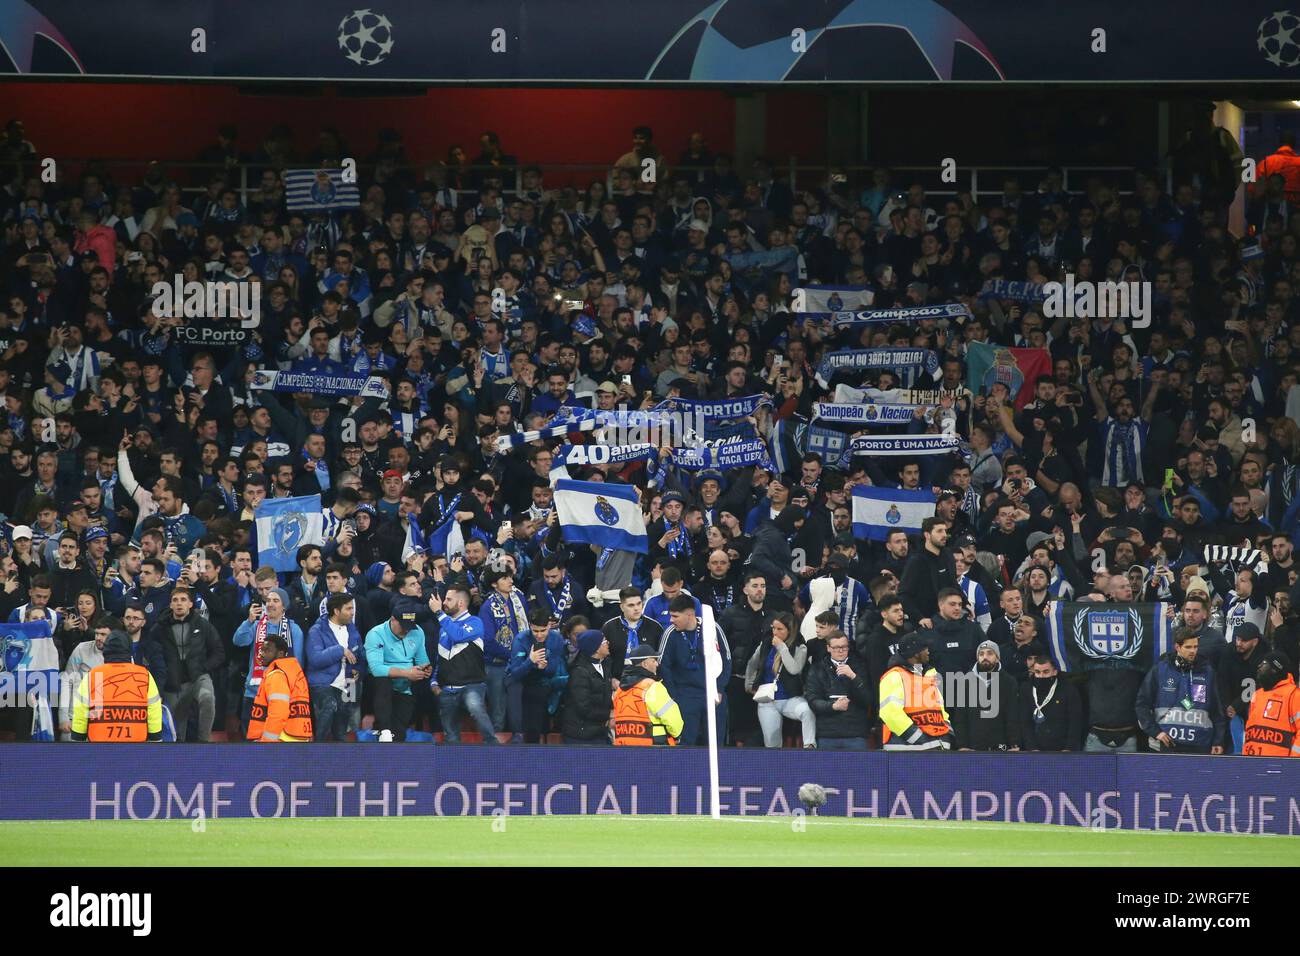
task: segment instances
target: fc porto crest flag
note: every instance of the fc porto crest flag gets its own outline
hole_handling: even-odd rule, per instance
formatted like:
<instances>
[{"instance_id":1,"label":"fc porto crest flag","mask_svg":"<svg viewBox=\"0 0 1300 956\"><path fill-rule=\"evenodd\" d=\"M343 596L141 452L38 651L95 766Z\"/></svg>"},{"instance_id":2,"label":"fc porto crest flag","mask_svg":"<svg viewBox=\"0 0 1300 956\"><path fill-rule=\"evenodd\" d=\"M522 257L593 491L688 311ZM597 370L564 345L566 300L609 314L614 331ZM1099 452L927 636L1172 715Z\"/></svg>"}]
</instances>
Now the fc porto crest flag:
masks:
<instances>
[{"instance_id":1,"label":"fc porto crest flag","mask_svg":"<svg viewBox=\"0 0 1300 956\"><path fill-rule=\"evenodd\" d=\"M919 533L925 519L934 515L936 496L929 490L908 490L897 488L885 488L857 485L852 490L853 534L855 538L884 542L893 531L901 530L909 534Z\"/></svg>"},{"instance_id":2,"label":"fc porto crest flag","mask_svg":"<svg viewBox=\"0 0 1300 956\"><path fill-rule=\"evenodd\" d=\"M1166 603L1050 602L1046 618L1050 653L1061 671L1087 671L1101 669L1132 669L1147 672L1158 657L1172 650L1172 636Z\"/></svg>"},{"instance_id":3,"label":"fc porto crest flag","mask_svg":"<svg viewBox=\"0 0 1300 956\"><path fill-rule=\"evenodd\" d=\"M641 553L648 553L648 539L640 505L635 490L630 486L607 483L560 479L554 483L554 501L565 542L595 545L599 547Z\"/></svg>"},{"instance_id":4,"label":"fc porto crest flag","mask_svg":"<svg viewBox=\"0 0 1300 956\"><path fill-rule=\"evenodd\" d=\"M987 395L993 384L1000 382L1006 385L1017 410L1023 409L1034 397L1036 379L1041 375L1052 375L1052 355L1045 349L1015 348L972 342L967 347L967 385L973 393Z\"/></svg>"},{"instance_id":5,"label":"fc porto crest flag","mask_svg":"<svg viewBox=\"0 0 1300 956\"><path fill-rule=\"evenodd\" d=\"M283 572L297 570L296 555L298 548L306 544L323 545L323 519L320 495L267 499L257 506L255 514L257 540L259 547L258 566L268 566Z\"/></svg>"},{"instance_id":6,"label":"fc porto crest flag","mask_svg":"<svg viewBox=\"0 0 1300 956\"><path fill-rule=\"evenodd\" d=\"M354 176L352 182L345 182L342 170L337 168L288 170L284 174L287 208L291 210L320 211L357 208L360 204L360 192Z\"/></svg>"}]
</instances>

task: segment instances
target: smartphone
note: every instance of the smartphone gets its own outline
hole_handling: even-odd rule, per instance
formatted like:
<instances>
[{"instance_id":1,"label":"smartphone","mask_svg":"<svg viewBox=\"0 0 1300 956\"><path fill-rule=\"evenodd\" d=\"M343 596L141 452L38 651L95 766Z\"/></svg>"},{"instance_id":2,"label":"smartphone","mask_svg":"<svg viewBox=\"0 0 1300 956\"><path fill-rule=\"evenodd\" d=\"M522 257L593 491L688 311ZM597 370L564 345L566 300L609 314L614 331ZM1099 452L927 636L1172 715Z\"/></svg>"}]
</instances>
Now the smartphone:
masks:
<instances>
[{"instance_id":1,"label":"smartphone","mask_svg":"<svg viewBox=\"0 0 1300 956\"><path fill-rule=\"evenodd\" d=\"M622 384L630 386L632 385L632 377L628 374L623 375L621 380Z\"/></svg>"},{"instance_id":2,"label":"smartphone","mask_svg":"<svg viewBox=\"0 0 1300 956\"><path fill-rule=\"evenodd\" d=\"M512 534L513 525L511 521L504 521L501 523L501 527L506 533L508 535Z\"/></svg>"},{"instance_id":3,"label":"smartphone","mask_svg":"<svg viewBox=\"0 0 1300 956\"><path fill-rule=\"evenodd\" d=\"M1172 488L1174 479L1175 471L1173 468L1166 468L1164 474L1164 481L1163 485L1164 489L1168 490Z\"/></svg>"}]
</instances>

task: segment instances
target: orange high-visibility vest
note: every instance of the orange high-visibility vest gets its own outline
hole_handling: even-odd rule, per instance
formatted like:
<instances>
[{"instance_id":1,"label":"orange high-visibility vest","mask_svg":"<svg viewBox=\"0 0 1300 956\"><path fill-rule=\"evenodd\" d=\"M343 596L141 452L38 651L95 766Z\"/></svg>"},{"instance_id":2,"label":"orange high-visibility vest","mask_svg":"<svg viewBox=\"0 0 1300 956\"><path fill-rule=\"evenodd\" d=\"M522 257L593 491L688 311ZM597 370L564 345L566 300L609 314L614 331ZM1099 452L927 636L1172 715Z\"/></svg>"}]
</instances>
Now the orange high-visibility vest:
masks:
<instances>
[{"instance_id":1,"label":"orange high-visibility vest","mask_svg":"<svg viewBox=\"0 0 1300 956\"><path fill-rule=\"evenodd\" d=\"M614 745L632 746L675 745L676 739L668 736L666 729L652 719L645 699L646 691L657 682L647 677L629 688L621 689L614 694Z\"/></svg>"},{"instance_id":2,"label":"orange high-visibility vest","mask_svg":"<svg viewBox=\"0 0 1300 956\"><path fill-rule=\"evenodd\" d=\"M1269 690L1257 689L1252 699L1244 733L1243 756L1300 757L1300 742L1297 738L1297 730L1300 723L1300 689L1292 677L1288 676Z\"/></svg>"},{"instance_id":3,"label":"orange high-visibility vest","mask_svg":"<svg viewBox=\"0 0 1300 956\"><path fill-rule=\"evenodd\" d=\"M898 673L901 677L904 693L903 709L914 724L925 734L931 737L942 737L953 731L945 717L937 672L931 671L925 675L919 675L909 668L896 666L885 673ZM888 743L892 735L887 724L882 723L883 736L882 743Z\"/></svg>"},{"instance_id":4,"label":"orange high-visibility vest","mask_svg":"<svg viewBox=\"0 0 1300 956\"><path fill-rule=\"evenodd\" d=\"M89 673L87 683L90 698L87 703L87 741L92 742L146 742L148 738L148 724L150 673L145 667L132 663L106 663L93 668Z\"/></svg>"},{"instance_id":5,"label":"orange high-visibility vest","mask_svg":"<svg viewBox=\"0 0 1300 956\"><path fill-rule=\"evenodd\" d=\"M313 729L308 682L299 662L291 655L276 660L266 669L252 708L247 739L260 742L309 742L313 736Z\"/></svg>"}]
</instances>

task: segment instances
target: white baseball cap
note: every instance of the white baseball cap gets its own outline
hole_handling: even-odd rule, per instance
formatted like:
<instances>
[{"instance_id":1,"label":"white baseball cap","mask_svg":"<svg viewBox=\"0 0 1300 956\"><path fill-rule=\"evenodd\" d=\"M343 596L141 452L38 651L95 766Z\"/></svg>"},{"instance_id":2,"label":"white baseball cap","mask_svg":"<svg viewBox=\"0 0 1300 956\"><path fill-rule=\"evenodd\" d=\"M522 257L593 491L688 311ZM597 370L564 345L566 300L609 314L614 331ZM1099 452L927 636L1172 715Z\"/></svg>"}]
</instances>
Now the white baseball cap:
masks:
<instances>
[{"instance_id":1,"label":"white baseball cap","mask_svg":"<svg viewBox=\"0 0 1300 956\"><path fill-rule=\"evenodd\" d=\"M28 526L24 525L14 526L10 539L15 541L21 538L32 539L33 537L32 529Z\"/></svg>"}]
</instances>

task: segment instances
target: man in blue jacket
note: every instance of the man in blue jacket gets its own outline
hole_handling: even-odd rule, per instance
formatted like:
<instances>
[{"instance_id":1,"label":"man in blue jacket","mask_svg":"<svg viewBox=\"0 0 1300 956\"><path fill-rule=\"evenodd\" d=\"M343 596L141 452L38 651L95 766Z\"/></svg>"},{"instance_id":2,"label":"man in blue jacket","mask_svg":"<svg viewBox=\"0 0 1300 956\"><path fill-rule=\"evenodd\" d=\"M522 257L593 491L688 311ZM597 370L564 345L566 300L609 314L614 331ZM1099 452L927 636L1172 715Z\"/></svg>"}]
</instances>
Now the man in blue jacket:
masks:
<instances>
[{"instance_id":1,"label":"man in blue jacket","mask_svg":"<svg viewBox=\"0 0 1300 956\"><path fill-rule=\"evenodd\" d=\"M485 639L482 620L469 613L470 593L468 586L461 581L448 585L445 597L441 599L435 594L429 598L429 607L436 615L439 630L437 650L439 660L430 686L438 698L439 714L446 743L459 743L462 709L470 714L479 728L484 744L498 743L494 726L487 709L488 673L485 660L487 647L497 643L494 639ZM500 669L504 677L504 664Z\"/></svg>"},{"instance_id":2,"label":"man in blue jacket","mask_svg":"<svg viewBox=\"0 0 1300 956\"><path fill-rule=\"evenodd\" d=\"M309 630L305 644L309 664L306 672L314 714L315 740L320 741L342 741L350 730L354 730L360 707L360 680L358 660L363 654L361 637L355 624L356 600L351 594L332 592L326 600L326 611Z\"/></svg>"},{"instance_id":3,"label":"man in blue jacket","mask_svg":"<svg viewBox=\"0 0 1300 956\"><path fill-rule=\"evenodd\" d=\"M414 699L410 682L430 679L433 670L426 650L424 633L416 623L422 608L420 602L407 597L394 602L389 620L371 629L365 639L366 662L374 685L375 728L381 742L403 741L414 710Z\"/></svg>"},{"instance_id":4,"label":"man in blue jacket","mask_svg":"<svg viewBox=\"0 0 1300 956\"><path fill-rule=\"evenodd\" d=\"M707 705L710 700L716 709L717 737L720 746L725 743L727 732L727 710L725 700L725 690L731 674L731 657L729 647L721 628L714 625L716 634L706 638L715 640L722 659L722 672L710 687L705 672L703 623L696 611L695 598L680 593L669 604L671 625L665 630L659 650L659 675L673 700L678 703L683 719L683 731L679 738L679 745L707 745Z\"/></svg>"},{"instance_id":5,"label":"man in blue jacket","mask_svg":"<svg viewBox=\"0 0 1300 956\"><path fill-rule=\"evenodd\" d=\"M537 743L545 732L551 700L557 700L568 678L566 664L567 646L559 630L551 628L551 615L548 610L539 608L530 613L527 626L515 636L507 669L507 684L509 696L509 721L512 732L512 742Z\"/></svg>"},{"instance_id":6,"label":"man in blue jacket","mask_svg":"<svg viewBox=\"0 0 1300 956\"><path fill-rule=\"evenodd\" d=\"M1208 663L1198 659L1199 639L1191 628L1180 628L1174 636L1175 650L1159 659L1147 675L1139 689L1135 705L1139 726L1148 736L1153 751L1219 755L1223 753L1227 722L1216 688L1217 682L1213 670Z\"/></svg>"}]
</instances>

